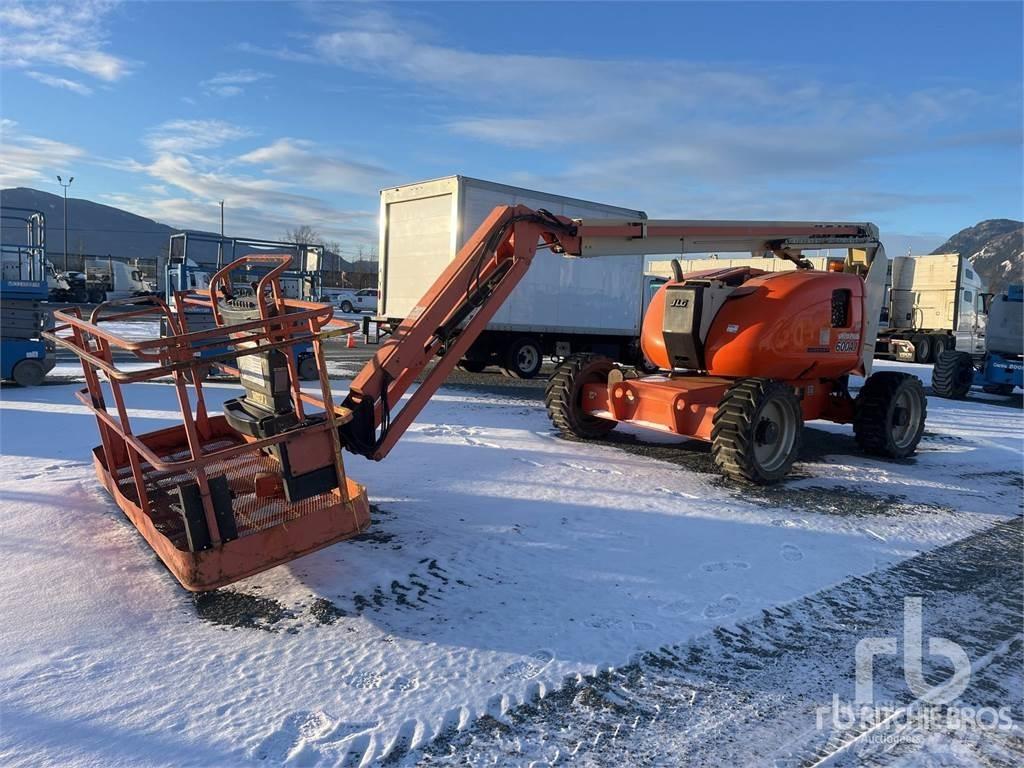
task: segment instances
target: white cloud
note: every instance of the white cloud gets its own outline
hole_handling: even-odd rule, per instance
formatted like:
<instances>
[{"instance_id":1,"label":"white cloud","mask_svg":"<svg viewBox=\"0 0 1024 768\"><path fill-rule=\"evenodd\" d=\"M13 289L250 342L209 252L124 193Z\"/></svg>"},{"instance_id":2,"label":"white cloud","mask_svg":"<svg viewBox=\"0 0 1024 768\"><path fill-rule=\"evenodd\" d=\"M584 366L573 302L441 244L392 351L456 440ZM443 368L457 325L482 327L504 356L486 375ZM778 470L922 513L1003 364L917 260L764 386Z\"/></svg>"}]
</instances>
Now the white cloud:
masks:
<instances>
[{"instance_id":1,"label":"white cloud","mask_svg":"<svg viewBox=\"0 0 1024 768\"><path fill-rule=\"evenodd\" d=\"M36 136L24 134L19 131L15 121L8 119L0 119L0 186L23 186L52 183L54 174L67 172L67 166L71 161L81 159L85 154L83 150L75 146Z\"/></svg>"},{"instance_id":2,"label":"white cloud","mask_svg":"<svg viewBox=\"0 0 1024 768\"><path fill-rule=\"evenodd\" d=\"M89 95L93 92L91 88L79 82L68 79L55 76L32 70L30 70L25 73L30 77L46 85L53 87L66 89L84 95Z\"/></svg>"},{"instance_id":3,"label":"white cloud","mask_svg":"<svg viewBox=\"0 0 1024 768\"><path fill-rule=\"evenodd\" d=\"M281 138L268 145L246 153L237 158L238 162L263 167L267 173L283 178L301 179L303 183L317 188L342 190L364 194L370 190L374 190L384 185L392 174L382 167L374 164L349 160L319 148L313 142L289 138Z\"/></svg>"},{"instance_id":4,"label":"white cloud","mask_svg":"<svg viewBox=\"0 0 1024 768\"><path fill-rule=\"evenodd\" d=\"M150 131L144 142L153 155L147 161L129 160L118 163L117 168L145 177L136 194L107 196L108 200L146 216L178 226L210 229L219 227L219 209L215 201L225 200L229 234L278 239L286 229L308 223L328 238L369 245L376 240L376 211L342 208L310 190L351 191L363 196L386 171L374 165L346 160L338 152L301 139L284 138L243 152L236 146L254 135L249 129L219 120L193 120L177 119L160 124Z\"/></svg>"},{"instance_id":5,"label":"white cloud","mask_svg":"<svg viewBox=\"0 0 1024 768\"><path fill-rule=\"evenodd\" d=\"M916 206L951 206L956 195L917 195L892 187L884 168L915 153L940 151L951 143L990 141L978 135L972 119L981 104L998 105L1010 125L1019 124L1020 94L953 84L905 92L884 83L820 82L800 71L774 64L707 64L679 59L581 58L559 55L530 55L446 44L442 30L411 26L403 17L380 10L363 13L333 7L319 16L323 31L313 43L323 60L369 76L376 83L391 81L414 93L441 96L448 112L439 111L439 127L463 139L508 149L504 164L520 159L524 168L548 167L545 174L521 173L509 181L648 210L658 215L798 217L893 216ZM1003 145L1019 144L1020 126L1008 132L992 126Z\"/></svg>"},{"instance_id":6,"label":"white cloud","mask_svg":"<svg viewBox=\"0 0 1024 768\"><path fill-rule=\"evenodd\" d=\"M244 86L268 79L272 77L269 73L248 69L241 69L228 72L221 72L210 78L199 83L201 87L207 94L224 97L229 97L242 94L245 90Z\"/></svg>"},{"instance_id":7,"label":"white cloud","mask_svg":"<svg viewBox=\"0 0 1024 768\"><path fill-rule=\"evenodd\" d=\"M69 2L30 3L10 2L0 9L0 47L3 51L3 65L13 67L37 70L42 67L70 69L105 82L117 81L129 73L130 65L127 60L107 51L108 43L104 27L105 18L117 4L106 0L74 0ZM68 84L72 81L47 75ZM35 78L51 86L55 83ZM64 83L56 87L70 87Z\"/></svg>"},{"instance_id":8,"label":"white cloud","mask_svg":"<svg viewBox=\"0 0 1024 768\"><path fill-rule=\"evenodd\" d=\"M217 119L178 119L165 122L151 130L143 141L152 151L172 153L178 152L187 153L216 148L239 139L251 136L252 130Z\"/></svg>"}]
</instances>

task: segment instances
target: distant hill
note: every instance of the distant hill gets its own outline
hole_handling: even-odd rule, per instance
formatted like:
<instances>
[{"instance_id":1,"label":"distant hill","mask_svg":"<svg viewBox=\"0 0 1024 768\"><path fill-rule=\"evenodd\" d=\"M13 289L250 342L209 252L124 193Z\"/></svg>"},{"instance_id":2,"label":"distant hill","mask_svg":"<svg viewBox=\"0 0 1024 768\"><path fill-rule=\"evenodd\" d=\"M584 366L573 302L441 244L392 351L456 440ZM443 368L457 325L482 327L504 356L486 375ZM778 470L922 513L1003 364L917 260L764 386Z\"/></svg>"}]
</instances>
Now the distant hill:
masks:
<instances>
[{"instance_id":1,"label":"distant hill","mask_svg":"<svg viewBox=\"0 0 1024 768\"><path fill-rule=\"evenodd\" d=\"M1007 219L984 220L971 227L963 229L937 248L932 253L960 253L968 256L976 271L981 277L990 291L998 294L1010 283L1024 282L1024 222Z\"/></svg>"},{"instance_id":2,"label":"distant hill","mask_svg":"<svg viewBox=\"0 0 1024 768\"><path fill-rule=\"evenodd\" d=\"M181 230L119 208L81 199L68 197L68 249L70 254L112 256L116 258L153 260L167 255L170 235ZM62 196L30 188L18 187L0 190L0 208L5 212L5 218L0 219L0 242L15 245L26 244L26 227L22 222L6 217L13 207L43 212L46 220L46 249L50 258L59 268L63 266L64 202ZM324 266L347 272L377 272L377 262L365 261L353 263L330 253ZM190 244L189 255L201 262L213 263L216 258L216 245L209 245L194 251Z\"/></svg>"},{"instance_id":3,"label":"distant hill","mask_svg":"<svg viewBox=\"0 0 1024 768\"><path fill-rule=\"evenodd\" d=\"M68 249L71 254L111 255L117 257L150 259L166 254L170 235L179 230L120 209L86 200L68 197L69 226L68 231ZM63 198L57 195L29 188L18 187L0 190L0 205L6 214L10 208L23 208L41 211L46 217L46 251L59 266L64 247L63 238L64 221ZM2 239L5 244L25 244L25 228L23 224L5 217L2 221Z\"/></svg>"}]
</instances>

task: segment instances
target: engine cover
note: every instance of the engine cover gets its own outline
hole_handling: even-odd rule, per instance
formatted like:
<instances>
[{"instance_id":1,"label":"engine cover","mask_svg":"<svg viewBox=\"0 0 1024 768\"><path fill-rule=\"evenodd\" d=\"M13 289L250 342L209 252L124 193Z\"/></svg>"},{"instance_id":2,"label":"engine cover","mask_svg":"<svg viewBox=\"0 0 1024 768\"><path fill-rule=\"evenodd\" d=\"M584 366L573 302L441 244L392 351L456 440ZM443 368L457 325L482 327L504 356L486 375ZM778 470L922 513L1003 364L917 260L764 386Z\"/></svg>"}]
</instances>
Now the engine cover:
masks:
<instances>
[{"instance_id":1,"label":"engine cover","mask_svg":"<svg viewBox=\"0 0 1024 768\"><path fill-rule=\"evenodd\" d=\"M712 320L734 289L717 280L687 280L682 283L668 285L665 289L662 335L670 367L674 369L701 370L705 368L704 345Z\"/></svg>"}]
</instances>

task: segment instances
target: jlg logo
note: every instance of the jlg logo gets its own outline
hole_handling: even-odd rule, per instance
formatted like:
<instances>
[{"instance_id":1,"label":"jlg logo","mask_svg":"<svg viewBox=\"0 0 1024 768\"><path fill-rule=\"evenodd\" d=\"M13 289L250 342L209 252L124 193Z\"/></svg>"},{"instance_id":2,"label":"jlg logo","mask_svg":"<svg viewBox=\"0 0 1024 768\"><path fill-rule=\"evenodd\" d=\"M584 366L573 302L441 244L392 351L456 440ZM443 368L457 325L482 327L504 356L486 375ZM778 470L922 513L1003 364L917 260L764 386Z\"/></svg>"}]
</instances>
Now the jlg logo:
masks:
<instances>
[{"instance_id":1,"label":"jlg logo","mask_svg":"<svg viewBox=\"0 0 1024 768\"><path fill-rule=\"evenodd\" d=\"M676 308L685 308L689 306L689 299L685 298L674 298L672 301L670 306Z\"/></svg>"}]
</instances>

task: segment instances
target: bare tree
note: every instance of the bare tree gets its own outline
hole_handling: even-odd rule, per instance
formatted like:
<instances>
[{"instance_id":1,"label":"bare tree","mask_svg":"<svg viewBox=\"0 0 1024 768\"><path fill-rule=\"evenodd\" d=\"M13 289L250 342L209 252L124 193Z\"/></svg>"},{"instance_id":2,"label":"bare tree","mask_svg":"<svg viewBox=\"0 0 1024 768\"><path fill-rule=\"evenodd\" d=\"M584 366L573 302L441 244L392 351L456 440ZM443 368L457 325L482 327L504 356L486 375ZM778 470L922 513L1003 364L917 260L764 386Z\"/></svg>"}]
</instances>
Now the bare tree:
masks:
<instances>
[{"instance_id":1,"label":"bare tree","mask_svg":"<svg viewBox=\"0 0 1024 768\"><path fill-rule=\"evenodd\" d=\"M307 225L302 225L285 231L282 241L306 245L319 244L321 241L321 234L311 226Z\"/></svg>"}]
</instances>

